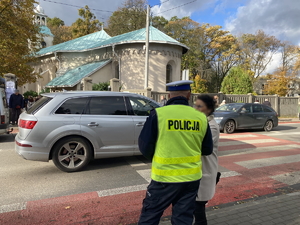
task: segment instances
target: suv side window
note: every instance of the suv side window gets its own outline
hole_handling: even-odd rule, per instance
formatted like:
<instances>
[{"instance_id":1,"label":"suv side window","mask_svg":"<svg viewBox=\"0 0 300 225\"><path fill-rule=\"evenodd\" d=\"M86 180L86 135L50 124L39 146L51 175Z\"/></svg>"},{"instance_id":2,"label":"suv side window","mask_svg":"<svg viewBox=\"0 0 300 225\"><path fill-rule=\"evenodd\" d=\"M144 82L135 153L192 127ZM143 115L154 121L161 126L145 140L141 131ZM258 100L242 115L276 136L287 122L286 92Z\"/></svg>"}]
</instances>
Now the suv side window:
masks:
<instances>
[{"instance_id":1,"label":"suv side window","mask_svg":"<svg viewBox=\"0 0 300 225\"><path fill-rule=\"evenodd\" d=\"M85 107L89 98L73 98L66 101L56 110L55 114L82 114Z\"/></svg>"},{"instance_id":2,"label":"suv side window","mask_svg":"<svg viewBox=\"0 0 300 225\"><path fill-rule=\"evenodd\" d=\"M273 112L271 109L265 106L263 108L264 112Z\"/></svg>"},{"instance_id":3,"label":"suv side window","mask_svg":"<svg viewBox=\"0 0 300 225\"><path fill-rule=\"evenodd\" d=\"M92 97L86 110L85 114L96 115L127 115L127 112L125 104L124 97L114 96L109 96L105 97Z\"/></svg>"},{"instance_id":4,"label":"suv side window","mask_svg":"<svg viewBox=\"0 0 300 225\"><path fill-rule=\"evenodd\" d=\"M253 106L253 113L258 113L263 112L263 109L261 105L255 104Z\"/></svg>"},{"instance_id":5,"label":"suv side window","mask_svg":"<svg viewBox=\"0 0 300 225\"><path fill-rule=\"evenodd\" d=\"M241 108L241 112L248 113L252 113L252 109L251 105L245 105Z\"/></svg>"},{"instance_id":6,"label":"suv side window","mask_svg":"<svg viewBox=\"0 0 300 225\"><path fill-rule=\"evenodd\" d=\"M156 108L160 106L151 101L147 99L140 98L134 97L129 97L129 100L133 110L134 115L141 116L149 116L151 110Z\"/></svg>"}]
</instances>

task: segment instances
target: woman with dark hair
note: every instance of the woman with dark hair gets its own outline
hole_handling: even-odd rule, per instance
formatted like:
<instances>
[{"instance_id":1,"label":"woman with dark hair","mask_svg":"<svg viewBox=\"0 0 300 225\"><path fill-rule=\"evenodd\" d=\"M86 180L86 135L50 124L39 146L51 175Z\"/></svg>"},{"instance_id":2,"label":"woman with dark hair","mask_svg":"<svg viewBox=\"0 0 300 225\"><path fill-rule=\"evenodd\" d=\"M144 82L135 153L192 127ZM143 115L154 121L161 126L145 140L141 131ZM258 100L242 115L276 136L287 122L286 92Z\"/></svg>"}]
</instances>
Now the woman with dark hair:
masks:
<instances>
[{"instance_id":1,"label":"woman with dark hair","mask_svg":"<svg viewBox=\"0 0 300 225\"><path fill-rule=\"evenodd\" d=\"M209 95L204 94L198 96L195 104L195 108L206 115L208 120L212 135L213 139L213 154L206 156L202 156L202 177L196 200L196 205L194 214L195 220L194 225L207 225L207 222L205 210L205 206L209 200L213 198L215 192L216 182L219 178L220 174L218 174L218 159L217 154L218 150L219 134L220 136L219 126L214 119L213 113L215 109L215 100Z\"/></svg>"}]
</instances>

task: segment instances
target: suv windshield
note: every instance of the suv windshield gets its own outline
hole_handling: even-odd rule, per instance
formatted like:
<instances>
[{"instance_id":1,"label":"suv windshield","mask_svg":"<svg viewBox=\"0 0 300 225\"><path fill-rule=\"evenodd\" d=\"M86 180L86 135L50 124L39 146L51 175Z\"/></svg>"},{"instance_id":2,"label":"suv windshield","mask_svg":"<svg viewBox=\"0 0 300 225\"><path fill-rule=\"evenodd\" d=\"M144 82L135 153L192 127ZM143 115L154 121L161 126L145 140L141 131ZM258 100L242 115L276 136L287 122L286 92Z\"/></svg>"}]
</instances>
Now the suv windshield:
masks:
<instances>
[{"instance_id":1,"label":"suv windshield","mask_svg":"<svg viewBox=\"0 0 300 225\"><path fill-rule=\"evenodd\" d=\"M216 112L221 111L236 112L240 109L242 105L238 104L227 104L223 105L219 107L215 110Z\"/></svg>"},{"instance_id":2,"label":"suv windshield","mask_svg":"<svg viewBox=\"0 0 300 225\"><path fill-rule=\"evenodd\" d=\"M44 96L41 98L36 102L27 110L27 114L32 114L34 115L36 113L44 106L50 101L52 100L52 98Z\"/></svg>"}]
</instances>

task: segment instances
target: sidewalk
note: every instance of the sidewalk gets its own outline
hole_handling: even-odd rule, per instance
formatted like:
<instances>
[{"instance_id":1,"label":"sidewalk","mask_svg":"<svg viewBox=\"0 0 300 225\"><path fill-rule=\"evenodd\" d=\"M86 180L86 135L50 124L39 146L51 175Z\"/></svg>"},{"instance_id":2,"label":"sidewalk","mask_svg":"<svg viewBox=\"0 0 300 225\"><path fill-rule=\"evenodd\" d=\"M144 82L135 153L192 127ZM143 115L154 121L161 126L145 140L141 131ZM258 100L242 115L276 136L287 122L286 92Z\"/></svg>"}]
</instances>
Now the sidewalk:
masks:
<instances>
[{"instance_id":1,"label":"sidewalk","mask_svg":"<svg viewBox=\"0 0 300 225\"><path fill-rule=\"evenodd\" d=\"M278 118L278 121L281 122L300 122L300 119L298 118Z\"/></svg>"},{"instance_id":2,"label":"sidewalk","mask_svg":"<svg viewBox=\"0 0 300 225\"><path fill-rule=\"evenodd\" d=\"M282 195L240 204L207 212L208 225L300 225L300 192L291 193ZM171 225L170 218L163 218L163 220L168 220L160 223L160 225Z\"/></svg>"}]
</instances>

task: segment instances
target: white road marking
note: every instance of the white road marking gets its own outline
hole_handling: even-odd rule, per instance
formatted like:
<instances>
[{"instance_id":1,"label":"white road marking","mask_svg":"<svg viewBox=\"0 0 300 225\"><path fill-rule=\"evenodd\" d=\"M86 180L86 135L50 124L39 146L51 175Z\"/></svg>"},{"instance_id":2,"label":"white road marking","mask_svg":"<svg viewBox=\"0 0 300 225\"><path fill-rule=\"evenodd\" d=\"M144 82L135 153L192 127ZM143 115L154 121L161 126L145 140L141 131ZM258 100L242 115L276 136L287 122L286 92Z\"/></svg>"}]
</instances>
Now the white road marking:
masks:
<instances>
[{"instance_id":1,"label":"white road marking","mask_svg":"<svg viewBox=\"0 0 300 225\"><path fill-rule=\"evenodd\" d=\"M277 131L273 131L275 132L271 132L264 134L270 136L275 136L280 135L278 136L283 135L300 135L300 132L291 132Z\"/></svg>"},{"instance_id":2,"label":"white road marking","mask_svg":"<svg viewBox=\"0 0 300 225\"><path fill-rule=\"evenodd\" d=\"M126 159L126 160L128 163L129 164L133 167L143 166L148 165L137 158L135 157L129 157L127 158Z\"/></svg>"},{"instance_id":3,"label":"white road marking","mask_svg":"<svg viewBox=\"0 0 300 225\"><path fill-rule=\"evenodd\" d=\"M223 157L235 155L249 154L254 153L264 152L277 151L281 151L293 149L300 149L300 145L294 144L290 145L283 145L275 146L269 147L271 146L265 147L260 147L248 148L244 148L232 150L220 151L219 153L223 155L218 157Z\"/></svg>"},{"instance_id":4,"label":"white road marking","mask_svg":"<svg viewBox=\"0 0 300 225\"><path fill-rule=\"evenodd\" d=\"M259 137L256 135L249 134L241 135L222 135L221 133L220 138L222 139L226 139L241 138L255 137Z\"/></svg>"},{"instance_id":5,"label":"white road marking","mask_svg":"<svg viewBox=\"0 0 300 225\"><path fill-rule=\"evenodd\" d=\"M237 164L246 168L251 169L269 166L278 165L289 163L300 162L300 154L296 154L298 155L283 156L279 157L274 157L262 159L251 160L247 161L235 162Z\"/></svg>"},{"instance_id":6,"label":"white road marking","mask_svg":"<svg viewBox=\"0 0 300 225\"><path fill-rule=\"evenodd\" d=\"M221 178L223 178L237 176L241 175L241 174L235 171L229 171L225 172L221 172Z\"/></svg>"},{"instance_id":7,"label":"white road marking","mask_svg":"<svg viewBox=\"0 0 300 225\"><path fill-rule=\"evenodd\" d=\"M292 185L300 183L300 171L296 171L294 172L283 174L272 176L271 177L271 178L283 183L287 184L288 185Z\"/></svg>"},{"instance_id":8,"label":"white road marking","mask_svg":"<svg viewBox=\"0 0 300 225\"><path fill-rule=\"evenodd\" d=\"M271 139L265 138L267 139L263 139L247 140L239 140L233 141L219 142L219 146L230 146L234 145L249 144L253 144L268 143L272 143L281 142L278 140Z\"/></svg>"},{"instance_id":9,"label":"white road marking","mask_svg":"<svg viewBox=\"0 0 300 225\"><path fill-rule=\"evenodd\" d=\"M22 210L26 209L26 203L14 203L16 204L4 205L0 206L0 213L4 213L9 212Z\"/></svg>"},{"instance_id":10,"label":"white road marking","mask_svg":"<svg viewBox=\"0 0 300 225\"><path fill-rule=\"evenodd\" d=\"M137 174L138 172L142 178L143 177L146 181L150 183L151 179L151 169L147 169L143 170L137 170Z\"/></svg>"},{"instance_id":11,"label":"white road marking","mask_svg":"<svg viewBox=\"0 0 300 225\"><path fill-rule=\"evenodd\" d=\"M112 189L105 190L99 191L97 191L99 197L110 196L118 194L122 194L127 193L139 191L148 189L147 188L148 184L141 184L143 185L139 185L123 187Z\"/></svg>"}]
</instances>

